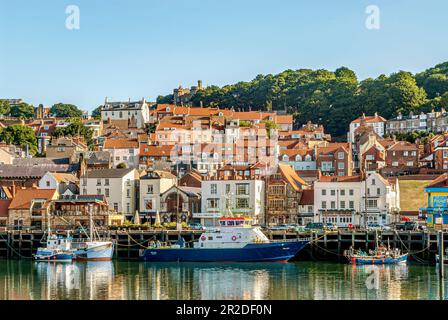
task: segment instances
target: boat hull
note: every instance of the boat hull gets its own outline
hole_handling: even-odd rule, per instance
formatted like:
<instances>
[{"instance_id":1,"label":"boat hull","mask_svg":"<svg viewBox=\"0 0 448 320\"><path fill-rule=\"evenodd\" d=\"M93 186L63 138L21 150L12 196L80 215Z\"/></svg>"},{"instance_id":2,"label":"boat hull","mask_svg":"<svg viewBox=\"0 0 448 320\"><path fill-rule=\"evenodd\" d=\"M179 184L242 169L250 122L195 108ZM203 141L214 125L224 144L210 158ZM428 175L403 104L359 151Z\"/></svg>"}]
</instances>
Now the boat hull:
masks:
<instances>
[{"instance_id":1,"label":"boat hull","mask_svg":"<svg viewBox=\"0 0 448 320\"><path fill-rule=\"evenodd\" d=\"M71 262L73 259L73 255L68 253L58 253L56 254L36 254L34 257L35 261L42 262Z\"/></svg>"},{"instance_id":2,"label":"boat hull","mask_svg":"<svg viewBox=\"0 0 448 320\"><path fill-rule=\"evenodd\" d=\"M102 244L96 245L86 248L75 250L75 256L74 260L81 261L108 261L112 260L113 254L113 250L114 248L113 243L106 243Z\"/></svg>"},{"instance_id":3,"label":"boat hull","mask_svg":"<svg viewBox=\"0 0 448 320\"><path fill-rule=\"evenodd\" d=\"M144 250L142 257L143 261L162 262L171 262L175 261L182 262L260 262L287 261L296 255L309 241L293 241L291 242L282 242L255 244L248 244L241 248L149 248Z\"/></svg>"},{"instance_id":4,"label":"boat hull","mask_svg":"<svg viewBox=\"0 0 448 320\"><path fill-rule=\"evenodd\" d=\"M394 258L392 257L369 257L353 256L348 258L350 262L350 263L354 264L365 265L369 265L376 264L374 265L396 264L403 264L407 263L408 254L404 254Z\"/></svg>"}]
</instances>

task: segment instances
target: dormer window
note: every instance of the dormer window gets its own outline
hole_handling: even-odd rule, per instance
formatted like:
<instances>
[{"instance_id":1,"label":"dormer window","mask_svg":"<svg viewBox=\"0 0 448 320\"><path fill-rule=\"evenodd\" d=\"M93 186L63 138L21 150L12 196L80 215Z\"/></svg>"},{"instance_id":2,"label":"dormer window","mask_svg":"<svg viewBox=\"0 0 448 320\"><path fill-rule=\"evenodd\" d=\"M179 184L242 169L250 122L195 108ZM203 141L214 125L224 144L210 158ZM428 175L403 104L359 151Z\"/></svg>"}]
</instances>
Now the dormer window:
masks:
<instances>
[{"instance_id":1,"label":"dormer window","mask_svg":"<svg viewBox=\"0 0 448 320\"><path fill-rule=\"evenodd\" d=\"M170 112L170 107L167 107L166 110L168 112Z\"/></svg>"},{"instance_id":2,"label":"dormer window","mask_svg":"<svg viewBox=\"0 0 448 320\"><path fill-rule=\"evenodd\" d=\"M289 161L289 157L287 155L283 155L282 160L285 161Z\"/></svg>"},{"instance_id":3,"label":"dormer window","mask_svg":"<svg viewBox=\"0 0 448 320\"><path fill-rule=\"evenodd\" d=\"M296 155L295 160L296 161L302 161L302 157L300 155Z\"/></svg>"},{"instance_id":4,"label":"dormer window","mask_svg":"<svg viewBox=\"0 0 448 320\"><path fill-rule=\"evenodd\" d=\"M305 157L305 161L311 161L311 156L310 155L306 155Z\"/></svg>"}]
</instances>

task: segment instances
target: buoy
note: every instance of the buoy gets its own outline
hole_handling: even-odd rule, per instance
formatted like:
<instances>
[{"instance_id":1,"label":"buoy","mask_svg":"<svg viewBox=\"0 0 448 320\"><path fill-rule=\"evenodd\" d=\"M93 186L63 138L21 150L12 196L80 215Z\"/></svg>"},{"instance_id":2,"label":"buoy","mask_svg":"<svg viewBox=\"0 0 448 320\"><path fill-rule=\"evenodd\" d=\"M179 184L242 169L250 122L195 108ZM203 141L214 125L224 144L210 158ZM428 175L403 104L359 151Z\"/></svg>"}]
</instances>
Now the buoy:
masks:
<instances>
[{"instance_id":1,"label":"buoy","mask_svg":"<svg viewBox=\"0 0 448 320\"><path fill-rule=\"evenodd\" d=\"M238 238L234 235L234 237L233 235L231 239L234 241Z\"/></svg>"}]
</instances>

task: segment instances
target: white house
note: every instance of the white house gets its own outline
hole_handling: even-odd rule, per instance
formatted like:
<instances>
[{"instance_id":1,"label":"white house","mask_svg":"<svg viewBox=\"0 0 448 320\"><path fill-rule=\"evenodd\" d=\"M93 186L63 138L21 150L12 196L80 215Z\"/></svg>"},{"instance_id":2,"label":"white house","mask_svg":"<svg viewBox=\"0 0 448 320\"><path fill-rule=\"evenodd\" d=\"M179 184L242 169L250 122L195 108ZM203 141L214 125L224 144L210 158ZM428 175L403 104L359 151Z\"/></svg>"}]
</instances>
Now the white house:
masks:
<instances>
[{"instance_id":1,"label":"white house","mask_svg":"<svg viewBox=\"0 0 448 320\"><path fill-rule=\"evenodd\" d=\"M348 137L348 141L352 143L352 145L355 141L355 130L360 127L361 123L365 122L366 125L374 127L373 128L375 133L379 135L381 137L383 137L385 133L385 129L386 119L380 116L376 113L375 112L374 116L365 116L364 114L360 117L354 120L350 123Z\"/></svg>"},{"instance_id":2,"label":"white house","mask_svg":"<svg viewBox=\"0 0 448 320\"><path fill-rule=\"evenodd\" d=\"M395 179L391 182L384 178L379 174L375 172L369 172L368 174L367 181L363 181L361 185L361 196L362 198L361 205L362 218L364 217L366 205L367 207L367 223L376 223L386 225L395 222L399 222L399 218L398 214L400 210L400 196L398 179ZM364 222L363 218L360 220Z\"/></svg>"},{"instance_id":3,"label":"white house","mask_svg":"<svg viewBox=\"0 0 448 320\"><path fill-rule=\"evenodd\" d=\"M56 189L60 195L64 196L65 195L73 195L79 193L79 187L78 189L79 179L72 174L68 173L64 173L46 172L39 181L38 184L39 189Z\"/></svg>"},{"instance_id":4,"label":"white house","mask_svg":"<svg viewBox=\"0 0 448 320\"><path fill-rule=\"evenodd\" d=\"M119 122L127 123L127 127L145 128L145 124L149 122L149 106L143 97L141 101L115 102L108 102L107 97L104 104L101 109L101 120L104 122L121 123Z\"/></svg>"},{"instance_id":5,"label":"white house","mask_svg":"<svg viewBox=\"0 0 448 320\"><path fill-rule=\"evenodd\" d=\"M139 155L140 151L138 139L107 139L104 144L103 150L109 152L111 156L111 162L113 167L117 167L118 164L124 163L130 168L134 168L138 167L139 163Z\"/></svg>"},{"instance_id":6,"label":"white house","mask_svg":"<svg viewBox=\"0 0 448 320\"><path fill-rule=\"evenodd\" d=\"M211 224L213 218L228 215L250 217L253 219L253 223L261 223L264 219L265 187L264 181L259 179L251 180L203 180L201 190L202 198L201 209L201 215L209 217L202 222L206 224Z\"/></svg>"},{"instance_id":7,"label":"white house","mask_svg":"<svg viewBox=\"0 0 448 320\"><path fill-rule=\"evenodd\" d=\"M361 186L361 180L359 176L322 176L320 179L314 182L314 222L332 223L342 227L346 227L350 225L359 225L359 215L355 214L360 212Z\"/></svg>"},{"instance_id":8,"label":"white house","mask_svg":"<svg viewBox=\"0 0 448 320\"><path fill-rule=\"evenodd\" d=\"M154 217L157 211L161 212L161 207L160 198L162 193L163 193L176 184L176 176L167 171L154 170L156 171L150 171L146 174L140 177L139 200L139 210L142 222L147 221Z\"/></svg>"},{"instance_id":9,"label":"white house","mask_svg":"<svg viewBox=\"0 0 448 320\"><path fill-rule=\"evenodd\" d=\"M400 201L398 181L390 182L375 172L369 172L366 180L361 180L360 176L347 176L339 177L323 176L314 183L314 210L316 222L332 223L342 227L346 227L350 224L356 226L364 226L365 224L374 223L385 225L392 223L398 220L399 205Z\"/></svg>"},{"instance_id":10,"label":"white house","mask_svg":"<svg viewBox=\"0 0 448 320\"><path fill-rule=\"evenodd\" d=\"M316 170L317 166L315 158L312 149L287 149L285 150L281 150L279 160L282 162L287 164L291 166L296 170Z\"/></svg>"},{"instance_id":11,"label":"white house","mask_svg":"<svg viewBox=\"0 0 448 320\"><path fill-rule=\"evenodd\" d=\"M127 220L131 220L134 217L137 206L136 188L139 177L137 170L132 168L118 169L87 170L81 177L81 185L80 187L82 195L91 194L95 195L100 194L105 195L110 208L124 215Z\"/></svg>"}]
</instances>

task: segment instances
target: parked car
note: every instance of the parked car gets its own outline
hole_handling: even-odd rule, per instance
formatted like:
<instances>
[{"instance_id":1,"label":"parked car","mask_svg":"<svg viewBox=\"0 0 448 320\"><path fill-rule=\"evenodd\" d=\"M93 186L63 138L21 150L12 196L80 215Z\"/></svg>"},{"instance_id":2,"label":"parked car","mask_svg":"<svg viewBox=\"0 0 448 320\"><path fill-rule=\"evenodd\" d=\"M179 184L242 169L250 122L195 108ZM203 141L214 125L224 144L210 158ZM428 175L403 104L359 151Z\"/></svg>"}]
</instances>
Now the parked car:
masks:
<instances>
[{"instance_id":1,"label":"parked car","mask_svg":"<svg viewBox=\"0 0 448 320\"><path fill-rule=\"evenodd\" d=\"M395 226L396 230L410 231L417 230L424 230L425 228L425 226L423 226L414 221L407 221L404 223L396 224Z\"/></svg>"},{"instance_id":2,"label":"parked car","mask_svg":"<svg viewBox=\"0 0 448 320\"><path fill-rule=\"evenodd\" d=\"M381 231L385 231L390 230L392 229L388 226L382 225L383 224L373 223L368 223L367 228L367 230L372 231L376 231L374 230Z\"/></svg>"},{"instance_id":3,"label":"parked car","mask_svg":"<svg viewBox=\"0 0 448 320\"><path fill-rule=\"evenodd\" d=\"M206 229L202 224L198 223L191 223L187 226L191 229L194 230L204 230Z\"/></svg>"},{"instance_id":4,"label":"parked car","mask_svg":"<svg viewBox=\"0 0 448 320\"><path fill-rule=\"evenodd\" d=\"M336 231L338 230L338 226L332 223L328 223L324 224L324 229L328 231Z\"/></svg>"},{"instance_id":5,"label":"parked car","mask_svg":"<svg viewBox=\"0 0 448 320\"><path fill-rule=\"evenodd\" d=\"M290 224L289 227L291 231L296 232L304 232L305 230L305 226L297 224Z\"/></svg>"},{"instance_id":6,"label":"parked car","mask_svg":"<svg viewBox=\"0 0 448 320\"><path fill-rule=\"evenodd\" d=\"M305 226L305 230L308 231L320 231L324 229L324 224L322 223L309 223Z\"/></svg>"}]
</instances>

